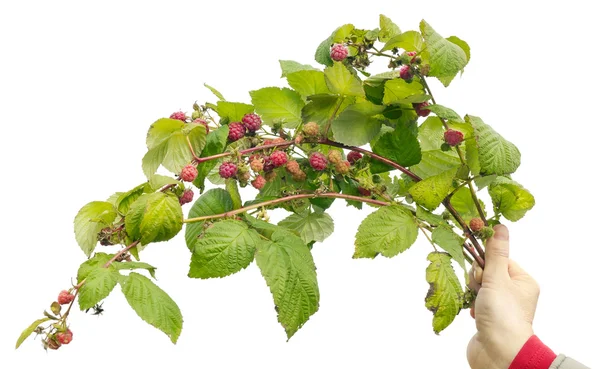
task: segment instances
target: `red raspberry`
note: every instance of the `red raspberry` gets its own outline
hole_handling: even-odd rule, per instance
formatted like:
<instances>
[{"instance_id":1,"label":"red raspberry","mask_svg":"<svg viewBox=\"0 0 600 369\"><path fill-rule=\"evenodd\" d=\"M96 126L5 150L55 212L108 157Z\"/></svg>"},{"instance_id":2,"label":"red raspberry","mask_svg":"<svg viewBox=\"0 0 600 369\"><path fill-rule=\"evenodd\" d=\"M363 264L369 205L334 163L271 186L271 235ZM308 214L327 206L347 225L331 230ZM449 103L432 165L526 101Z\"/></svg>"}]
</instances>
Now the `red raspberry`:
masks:
<instances>
[{"instance_id":1,"label":"red raspberry","mask_svg":"<svg viewBox=\"0 0 600 369\"><path fill-rule=\"evenodd\" d=\"M482 219L480 218L474 218L470 221L469 225L471 229L472 230L476 232L477 232L483 229L485 225Z\"/></svg>"},{"instance_id":2,"label":"red raspberry","mask_svg":"<svg viewBox=\"0 0 600 369\"><path fill-rule=\"evenodd\" d=\"M256 114L252 113L251 114L247 114L242 118L242 122L245 126L248 131L249 132L253 132L257 131L260 127L262 123L261 117Z\"/></svg>"},{"instance_id":3,"label":"red raspberry","mask_svg":"<svg viewBox=\"0 0 600 369\"><path fill-rule=\"evenodd\" d=\"M68 344L72 341L73 335L70 329L66 329L68 330L65 332L60 332L56 334L56 340L61 344Z\"/></svg>"},{"instance_id":4,"label":"red raspberry","mask_svg":"<svg viewBox=\"0 0 600 369\"><path fill-rule=\"evenodd\" d=\"M328 162L326 157L322 154L318 152L316 152L311 154L309 158L309 162L312 168L318 171L321 171L326 169Z\"/></svg>"},{"instance_id":5,"label":"red raspberry","mask_svg":"<svg viewBox=\"0 0 600 369\"><path fill-rule=\"evenodd\" d=\"M336 164L342 161L342 157L340 152L335 150L331 150L330 152L329 150L327 157L330 163Z\"/></svg>"},{"instance_id":6,"label":"red raspberry","mask_svg":"<svg viewBox=\"0 0 600 369\"><path fill-rule=\"evenodd\" d=\"M363 196L371 196L371 191L362 187L358 187L358 192Z\"/></svg>"},{"instance_id":7,"label":"red raspberry","mask_svg":"<svg viewBox=\"0 0 600 369\"><path fill-rule=\"evenodd\" d=\"M312 137L319 135L319 131L320 131L318 124L314 122L307 122L303 127L303 132L308 136L314 136Z\"/></svg>"},{"instance_id":8,"label":"red raspberry","mask_svg":"<svg viewBox=\"0 0 600 369\"><path fill-rule=\"evenodd\" d=\"M352 152L348 153L347 158L350 164L352 165L362 158L362 154L360 152L354 151L350 151Z\"/></svg>"},{"instance_id":9,"label":"red raspberry","mask_svg":"<svg viewBox=\"0 0 600 369\"><path fill-rule=\"evenodd\" d=\"M414 51L409 51L411 52L406 52L406 55L413 58L411 58L411 63L413 63L416 61L416 57L417 53Z\"/></svg>"},{"instance_id":10,"label":"red raspberry","mask_svg":"<svg viewBox=\"0 0 600 369\"><path fill-rule=\"evenodd\" d=\"M348 161L341 161L335 164L335 170L340 174L344 175L348 173L351 165L350 164Z\"/></svg>"},{"instance_id":11,"label":"red raspberry","mask_svg":"<svg viewBox=\"0 0 600 369\"><path fill-rule=\"evenodd\" d=\"M407 81L411 80L413 78L413 74L409 65L403 65L400 69L400 78L401 78Z\"/></svg>"},{"instance_id":12,"label":"red raspberry","mask_svg":"<svg viewBox=\"0 0 600 369\"><path fill-rule=\"evenodd\" d=\"M183 168L181 172L180 177L183 181L189 182L193 182L196 178L198 174L198 171L196 167L190 164L188 164Z\"/></svg>"},{"instance_id":13,"label":"red raspberry","mask_svg":"<svg viewBox=\"0 0 600 369\"><path fill-rule=\"evenodd\" d=\"M276 150L270 156L270 161L273 163L274 167L279 167L283 165L287 162L287 155L284 151Z\"/></svg>"},{"instance_id":14,"label":"red raspberry","mask_svg":"<svg viewBox=\"0 0 600 369\"><path fill-rule=\"evenodd\" d=\"M293 174L297 173L301 171L298 162L295 160L291 160L286 163L286 169L289 173Z\"/></svg>"},{"instance_id":15,"label":"red raspberry","mask_svg":"<svg viewBox=\"0 0 600 369\"><path fill-rule=\"evenodd\" d=\"M231 162L225 162L220 165L219 169L219 173L222 178L230 178L235 176L238 170L237 165Z\"/></svg>"},{"instance_id":16,"label":"red raspberry","mask_svg":"<svg viewBox=\"0 0 600 369\"><path fill-rule=\"evenodd\" d=\"M194 194L194 192L190 189L186 189L183 193L179 199L180 205L183 205L189 203L193 200Z\"/></svg>"},{"instance_id":17,"label":"red raspberry","mask_svg":"<svg viewBox=\"0 0 600 369\"><path fill-rule=\"evenodd\" d=\"M342 44L334 44L331 49L330 55L333 60L336 61L341 61L345 59L348 55L348 50L346 46Z\"/></svg>"},{"instance_id":18,"label":"red raspberry","mask_svg":"<svg viewBox=\"0 0 600 369\"><path fill-rule=\"evenodd\" d=\"M201 118L198 118L194 120L193 123L199 124L203 124L204 125L206 129L206 133L208 134L210 130L207 121Z\"/></svg>"},{"instance_id":19,"label":"red raspberry","mask_svg":"<svg viewBox=\"0 0 600 369\"><path fill-rule=\"evenodd\" d=\"M259 175L251 182L251 183L253 187L259 190L263 188L266 183L266 179L263 176Z\"/></svg>"},{"instance_id":20,"label":"red raspberry","mask_svg":"<svg viewBox=\"0 0 600 369\"><path fill-rule=\"evenodd\" d=\"M446 143L450 146L456 146L460 144L463 141L464 137L462 132L456 130L450 129L448 129L448 130L444 132L444 139Z\"/></svg>"},{"instance_id":21,"label":"red raspberry","mask_svg":"<svg viewBox=\"0 0 600 369\"><path fill-rule=\"evenodd\" d=\"M170 119L174 119L183 121L184 122L185 122L187 118L185 114L181 111L177 111L179 112L175 112L170 115Z\"/></svg>"},{"instance_id":22,"label":"red raspberry","mask_svg":"<svg viewBox=\"0 0 600 369\"><path fill-rule=\"evenodd\" d=\"M233 122L229 124L229 131L228 136L229 140L233 142L238 140L244 137L246 130L245 126L242 123L238 122Z\"/></svg>"},{"instance_id":23,"label":"red raspberry","mask_svg":"<svg viewBox=\"0 0 600 369\"><path fill-rule=\"evenodd\" d=\"M74 300L75 296L67 291L65 290L64 290L60 292L57 300L59 304L64 305L71 303Z\"/></svg>"},{"instance_id":24,"label":"red raspberry","mask_svg":"<svg viewBox=\"0 0 600 369\"><path fill-rule=\"evenodd\" d=\"M429 115L431 111L425 108L429 105L428 102L423 102L421 103L413 103L413 107L415 110L418 116L425 117Z\"/></svg>"},{"instance_id":25,"label":"red raspberry","mask_svg":"<svg viewBox=\"0 0 600 369\"><path fill-rule=\"evenodd\" d=\"M262 159L256 157L252 159L251 158L250 165L251 169L255 172L259 172L263 170L263 166L264 166Z\"/></svg>"}]
</instances>

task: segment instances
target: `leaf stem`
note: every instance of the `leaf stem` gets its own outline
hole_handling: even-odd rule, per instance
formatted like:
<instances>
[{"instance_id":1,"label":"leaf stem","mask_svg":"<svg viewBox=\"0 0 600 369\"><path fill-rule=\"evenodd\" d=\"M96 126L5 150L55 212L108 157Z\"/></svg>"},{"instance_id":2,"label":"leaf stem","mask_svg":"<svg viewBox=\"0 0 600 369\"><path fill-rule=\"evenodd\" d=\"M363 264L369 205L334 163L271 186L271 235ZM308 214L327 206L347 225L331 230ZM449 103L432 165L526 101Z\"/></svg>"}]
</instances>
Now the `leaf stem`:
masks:
<instances>
[{"instance_id":1,"label":"leaf stem","mask_svg":"<svg viewBox=\"0 0 600 369\"><path fill-rule=\"evenodd\" d=\"M325 130L324 137L327 138L328 138L329 131L333 120L337 114L344 100L344 98L342 97L338 97L338 102L334 111L328 120Z\"/></svg>"}]
</instances>

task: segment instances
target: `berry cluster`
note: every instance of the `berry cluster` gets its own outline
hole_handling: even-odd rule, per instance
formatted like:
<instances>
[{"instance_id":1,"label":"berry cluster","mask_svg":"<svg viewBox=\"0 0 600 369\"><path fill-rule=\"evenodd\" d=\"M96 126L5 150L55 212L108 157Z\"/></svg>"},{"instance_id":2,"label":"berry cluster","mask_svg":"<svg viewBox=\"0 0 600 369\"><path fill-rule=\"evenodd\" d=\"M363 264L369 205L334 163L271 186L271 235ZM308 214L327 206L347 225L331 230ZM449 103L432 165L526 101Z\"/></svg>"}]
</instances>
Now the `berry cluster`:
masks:
<instances>
[{"instance_id":1,"label":"berry cluster","mask_svg":"<svg viewBox=\"0 0 600 369\"><path fill-rule=\"evenodd\" d=\"M232 143L242 138L247 134L254 135L256 131L260 129L262 122L261 118L256 114L250 113L244 115L241 122L233 122L229 123L229 129L228 138Z\"/></svg>"}]
</instances>

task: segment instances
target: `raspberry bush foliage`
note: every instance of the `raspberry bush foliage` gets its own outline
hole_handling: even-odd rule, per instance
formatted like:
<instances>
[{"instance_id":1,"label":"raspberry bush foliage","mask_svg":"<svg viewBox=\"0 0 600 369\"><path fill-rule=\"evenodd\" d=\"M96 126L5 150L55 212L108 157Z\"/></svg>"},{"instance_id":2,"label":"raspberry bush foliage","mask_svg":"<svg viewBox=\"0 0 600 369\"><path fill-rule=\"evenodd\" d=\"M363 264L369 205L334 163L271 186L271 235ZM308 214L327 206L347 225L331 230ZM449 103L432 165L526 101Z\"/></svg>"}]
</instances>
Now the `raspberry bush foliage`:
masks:
<instances>
[{"instance_id":1,"label":"raspberry bush foliage","mask_svg":"<svg viewBox=\"0 0 600 369\"><path fill-rule=\"evenodd\" d=\"M426 308L433 313L433 331L439 333L450 324L461 310L470 306L475 295L462 284L455 269L466 271L470 263L485 264L484 241L493 234L492 226L504 219L518 221L535 205L533 195L511 177L520 165L520 151L477 115L462 115L436 102L428 81L437 79L447 88L470 61L469 44L455 36L444 37L422 20L418 30L403 31L387 17L381 15L378 29L360 29L349 23L339 27L318 46L314 57L320 67L281 59L281 71L290 88L267 87L252 91L247 102L230 101L210 85L216 101L193 104L191 112L175 112L150 124L146 137L147 151L141 161L147 181L125 191L98 197L81 208L74 220L75 238L86 258L76 271L76 283L57 289L57 300L19 336L16 347L33 333L41 337L45 349L57 349L71 342L77 327L71 327L68 319L74 308L101 314L103 300L118 287L139 317L165 333L174 344L182 331L183 319L179 307L153 280L156 268L143 261L144 248L161 246L182 231L190 253L189 278L222 278L239 272L255 261L273 297L277 316L289 340L319 308L320 293L312 250L334 232L334 220L327 212L334 201L345 201L349 207L374 207L356 231L353 258L395 257L411 247L421 233L432 248L425 273L430 289L424 292ZM279 208L290 214L276 224L269 222L269 212ZM254 198L241 199L239 187L253 186ZM383 60L388 70L371 71L373 61Z\"/></svg>"}]
</instances>

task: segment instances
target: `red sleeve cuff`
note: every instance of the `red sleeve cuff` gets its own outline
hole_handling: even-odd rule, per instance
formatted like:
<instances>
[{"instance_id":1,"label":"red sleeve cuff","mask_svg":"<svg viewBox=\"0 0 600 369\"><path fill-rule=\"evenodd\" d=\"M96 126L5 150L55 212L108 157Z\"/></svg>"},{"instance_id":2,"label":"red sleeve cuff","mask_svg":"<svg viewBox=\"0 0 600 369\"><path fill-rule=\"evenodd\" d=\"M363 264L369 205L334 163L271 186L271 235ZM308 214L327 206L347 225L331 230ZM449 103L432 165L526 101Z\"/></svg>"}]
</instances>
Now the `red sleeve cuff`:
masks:
<instances>
[{"instance_id":1,"label":"red sleeve cuff","mask_svg":"<svg viewBox=\"0 0 600 369\"><path fill-rule=\"evenodd\" d=\"M533 335L528 340L521 349L510 365L509 369L548 369L557 356L552 350L542 343L540 339L537 336Z\"/></svg>"}]
</instances>

